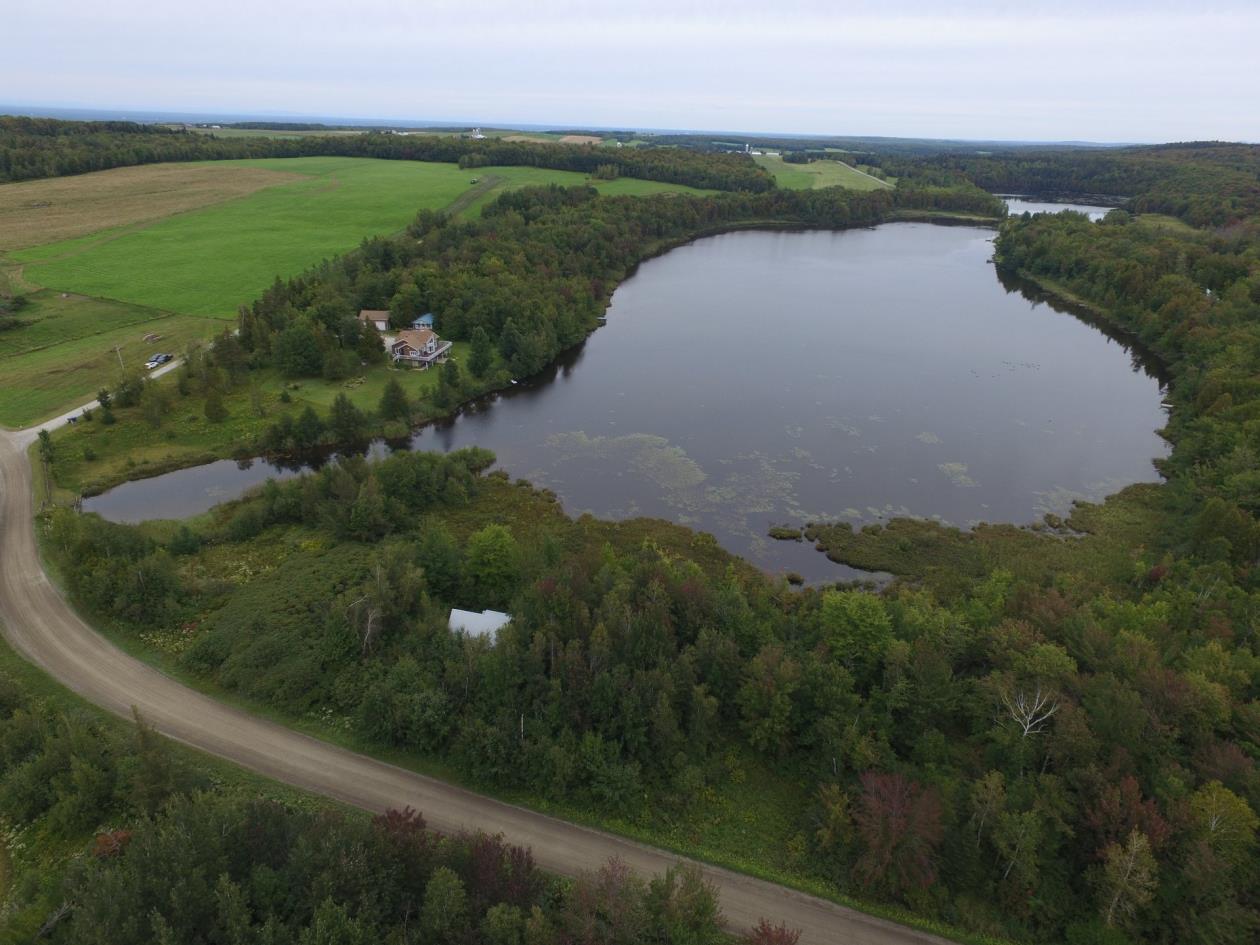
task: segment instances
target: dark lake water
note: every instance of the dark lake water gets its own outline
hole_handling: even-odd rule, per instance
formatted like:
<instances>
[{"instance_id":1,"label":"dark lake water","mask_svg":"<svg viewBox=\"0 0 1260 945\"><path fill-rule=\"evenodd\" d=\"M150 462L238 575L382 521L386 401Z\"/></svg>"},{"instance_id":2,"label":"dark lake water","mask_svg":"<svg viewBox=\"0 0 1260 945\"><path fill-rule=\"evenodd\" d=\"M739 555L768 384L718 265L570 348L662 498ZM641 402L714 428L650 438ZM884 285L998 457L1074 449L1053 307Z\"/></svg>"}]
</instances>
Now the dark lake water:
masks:
<instances>
[{"instance_id":1,"label":"dark lake water","mask_svg":"<svg viewBox=\"0 0 1260 945\"><path fill-rule=\"evenodd\" d=\"M1021 286L1000 282L991 263L993 230L900 222L866 230L732 233L700 240L647 262L615 292L605 325L551 370L412 438L415 448L447 450L475 444L492 449L508 472L557 491L568 511L610 518L655 515L711 532L729 549L772 571L795 570L813 582L851 576L805 544L768 540L768 527L824 519L866 523L909 514L965 526L984 520L1028 523L1047 511L1065 512L1075 498L1098 499L1130 483L1157 479L1151 458L1165 455L1160 380L1132 349ZM278 472L266 462L244 469L230 460L125 485L83 504L115 521L195 514Z\"/></svg>"}]
</instances>

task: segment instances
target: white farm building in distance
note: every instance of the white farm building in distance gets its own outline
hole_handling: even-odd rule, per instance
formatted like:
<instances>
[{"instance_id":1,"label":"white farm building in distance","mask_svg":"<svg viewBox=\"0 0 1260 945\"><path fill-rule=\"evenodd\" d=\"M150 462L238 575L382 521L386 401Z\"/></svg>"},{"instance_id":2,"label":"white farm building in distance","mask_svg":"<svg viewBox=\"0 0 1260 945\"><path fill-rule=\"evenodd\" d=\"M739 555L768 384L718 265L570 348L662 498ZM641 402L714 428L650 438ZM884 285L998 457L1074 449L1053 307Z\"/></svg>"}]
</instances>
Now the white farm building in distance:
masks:
<instances>
[{"instance_id":1,"label":"white farm building in distance","mask_svg":"<svg viewBox=\"0 0 1260 945\"><path fill-rule=\"evenodd\" d=\"M463 632L470 636L485 637L495 640L500 629L511 621L511 615L493 610L486 610L480 613L458 609L451 609L448 625L451 632Z\"/></svg>"}]
</instances>

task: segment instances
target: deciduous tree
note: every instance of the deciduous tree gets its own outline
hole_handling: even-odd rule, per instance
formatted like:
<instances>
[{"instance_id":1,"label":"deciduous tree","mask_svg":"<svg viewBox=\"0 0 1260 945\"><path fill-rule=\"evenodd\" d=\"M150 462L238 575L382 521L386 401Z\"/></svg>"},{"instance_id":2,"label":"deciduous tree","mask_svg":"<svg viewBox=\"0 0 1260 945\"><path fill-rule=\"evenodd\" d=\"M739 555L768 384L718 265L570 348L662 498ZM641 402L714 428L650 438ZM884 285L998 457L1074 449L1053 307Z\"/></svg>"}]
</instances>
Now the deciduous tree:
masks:
<instances>
[{"instance_id":1,"label":"deciduous tree","mask_svg":"<svg viewBox=\"0 0 1260 945\"><path fill-rule=\"evenodd\" d=\"M886 889L897 896L912 890L929 886L936 880L936 852L943 835L940 803L935 793L900 774L870 771L861 776L862 792L855 811L855 821L863 849L854 868L866 886Z\"/></svg>"}]
</instances>

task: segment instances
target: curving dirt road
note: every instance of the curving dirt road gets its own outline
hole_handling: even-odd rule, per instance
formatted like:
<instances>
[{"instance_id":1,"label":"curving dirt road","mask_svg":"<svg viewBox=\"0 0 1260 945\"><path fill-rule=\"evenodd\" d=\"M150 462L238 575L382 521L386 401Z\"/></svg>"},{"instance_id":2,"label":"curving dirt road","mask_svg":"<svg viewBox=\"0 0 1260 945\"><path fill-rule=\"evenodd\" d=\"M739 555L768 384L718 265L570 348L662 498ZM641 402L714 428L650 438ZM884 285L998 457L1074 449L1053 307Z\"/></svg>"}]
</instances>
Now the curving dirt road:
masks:
<instances>
[{"instance_id":1,"label":"curving dirt road","mask_svg":"<svg viewBox=\"0 0 1260 945\"><path fill-rule=\"evenodd\" d=\"M168 736L281 781L374 812L408 805L422 812L432 827L446 831L467 828L502 833L513 842L531 847L541 867L567 875L595 869L615 855L643 874L660 873L680 859L666 852L494 800L331 745L235 709L188 688L117 649L80 619L45 574L34 536L31 470L24 452L37 435L34 430L0 433L0 631L20 654L87 699L112 712L129 718L134 705L149 723ZM732 927L747 928L764 916L802 930L801 945L905 945L912 942L945 944L945 940L756 879L705 865L704 874L719 890L724 913Z\"/></svg>"}]
</instances>

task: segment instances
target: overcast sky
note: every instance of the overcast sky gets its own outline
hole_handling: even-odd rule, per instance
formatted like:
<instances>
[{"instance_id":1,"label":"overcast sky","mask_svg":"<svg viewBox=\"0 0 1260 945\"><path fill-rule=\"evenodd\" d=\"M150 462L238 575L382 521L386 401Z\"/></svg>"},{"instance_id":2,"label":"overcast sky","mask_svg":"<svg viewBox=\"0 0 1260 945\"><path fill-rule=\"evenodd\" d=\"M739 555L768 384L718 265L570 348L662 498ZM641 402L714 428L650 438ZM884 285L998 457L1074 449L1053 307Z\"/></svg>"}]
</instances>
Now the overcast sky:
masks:
<instances>
[{"instance_id":1,"label":"overcast sky","mask_svg":"<svg viewBox=\"0 0 1260 945\"><path fill-rule=\"evenodd\" d=\"M652 0L410 0L150 0L6 0L0 58L0 102L12 105L433 120L441 121L1033 140L1157 141L1213 138L1260 141L1260 1L1079 0L990 2L733 0L711 3Z\"/></svg>"}]
</instances>

